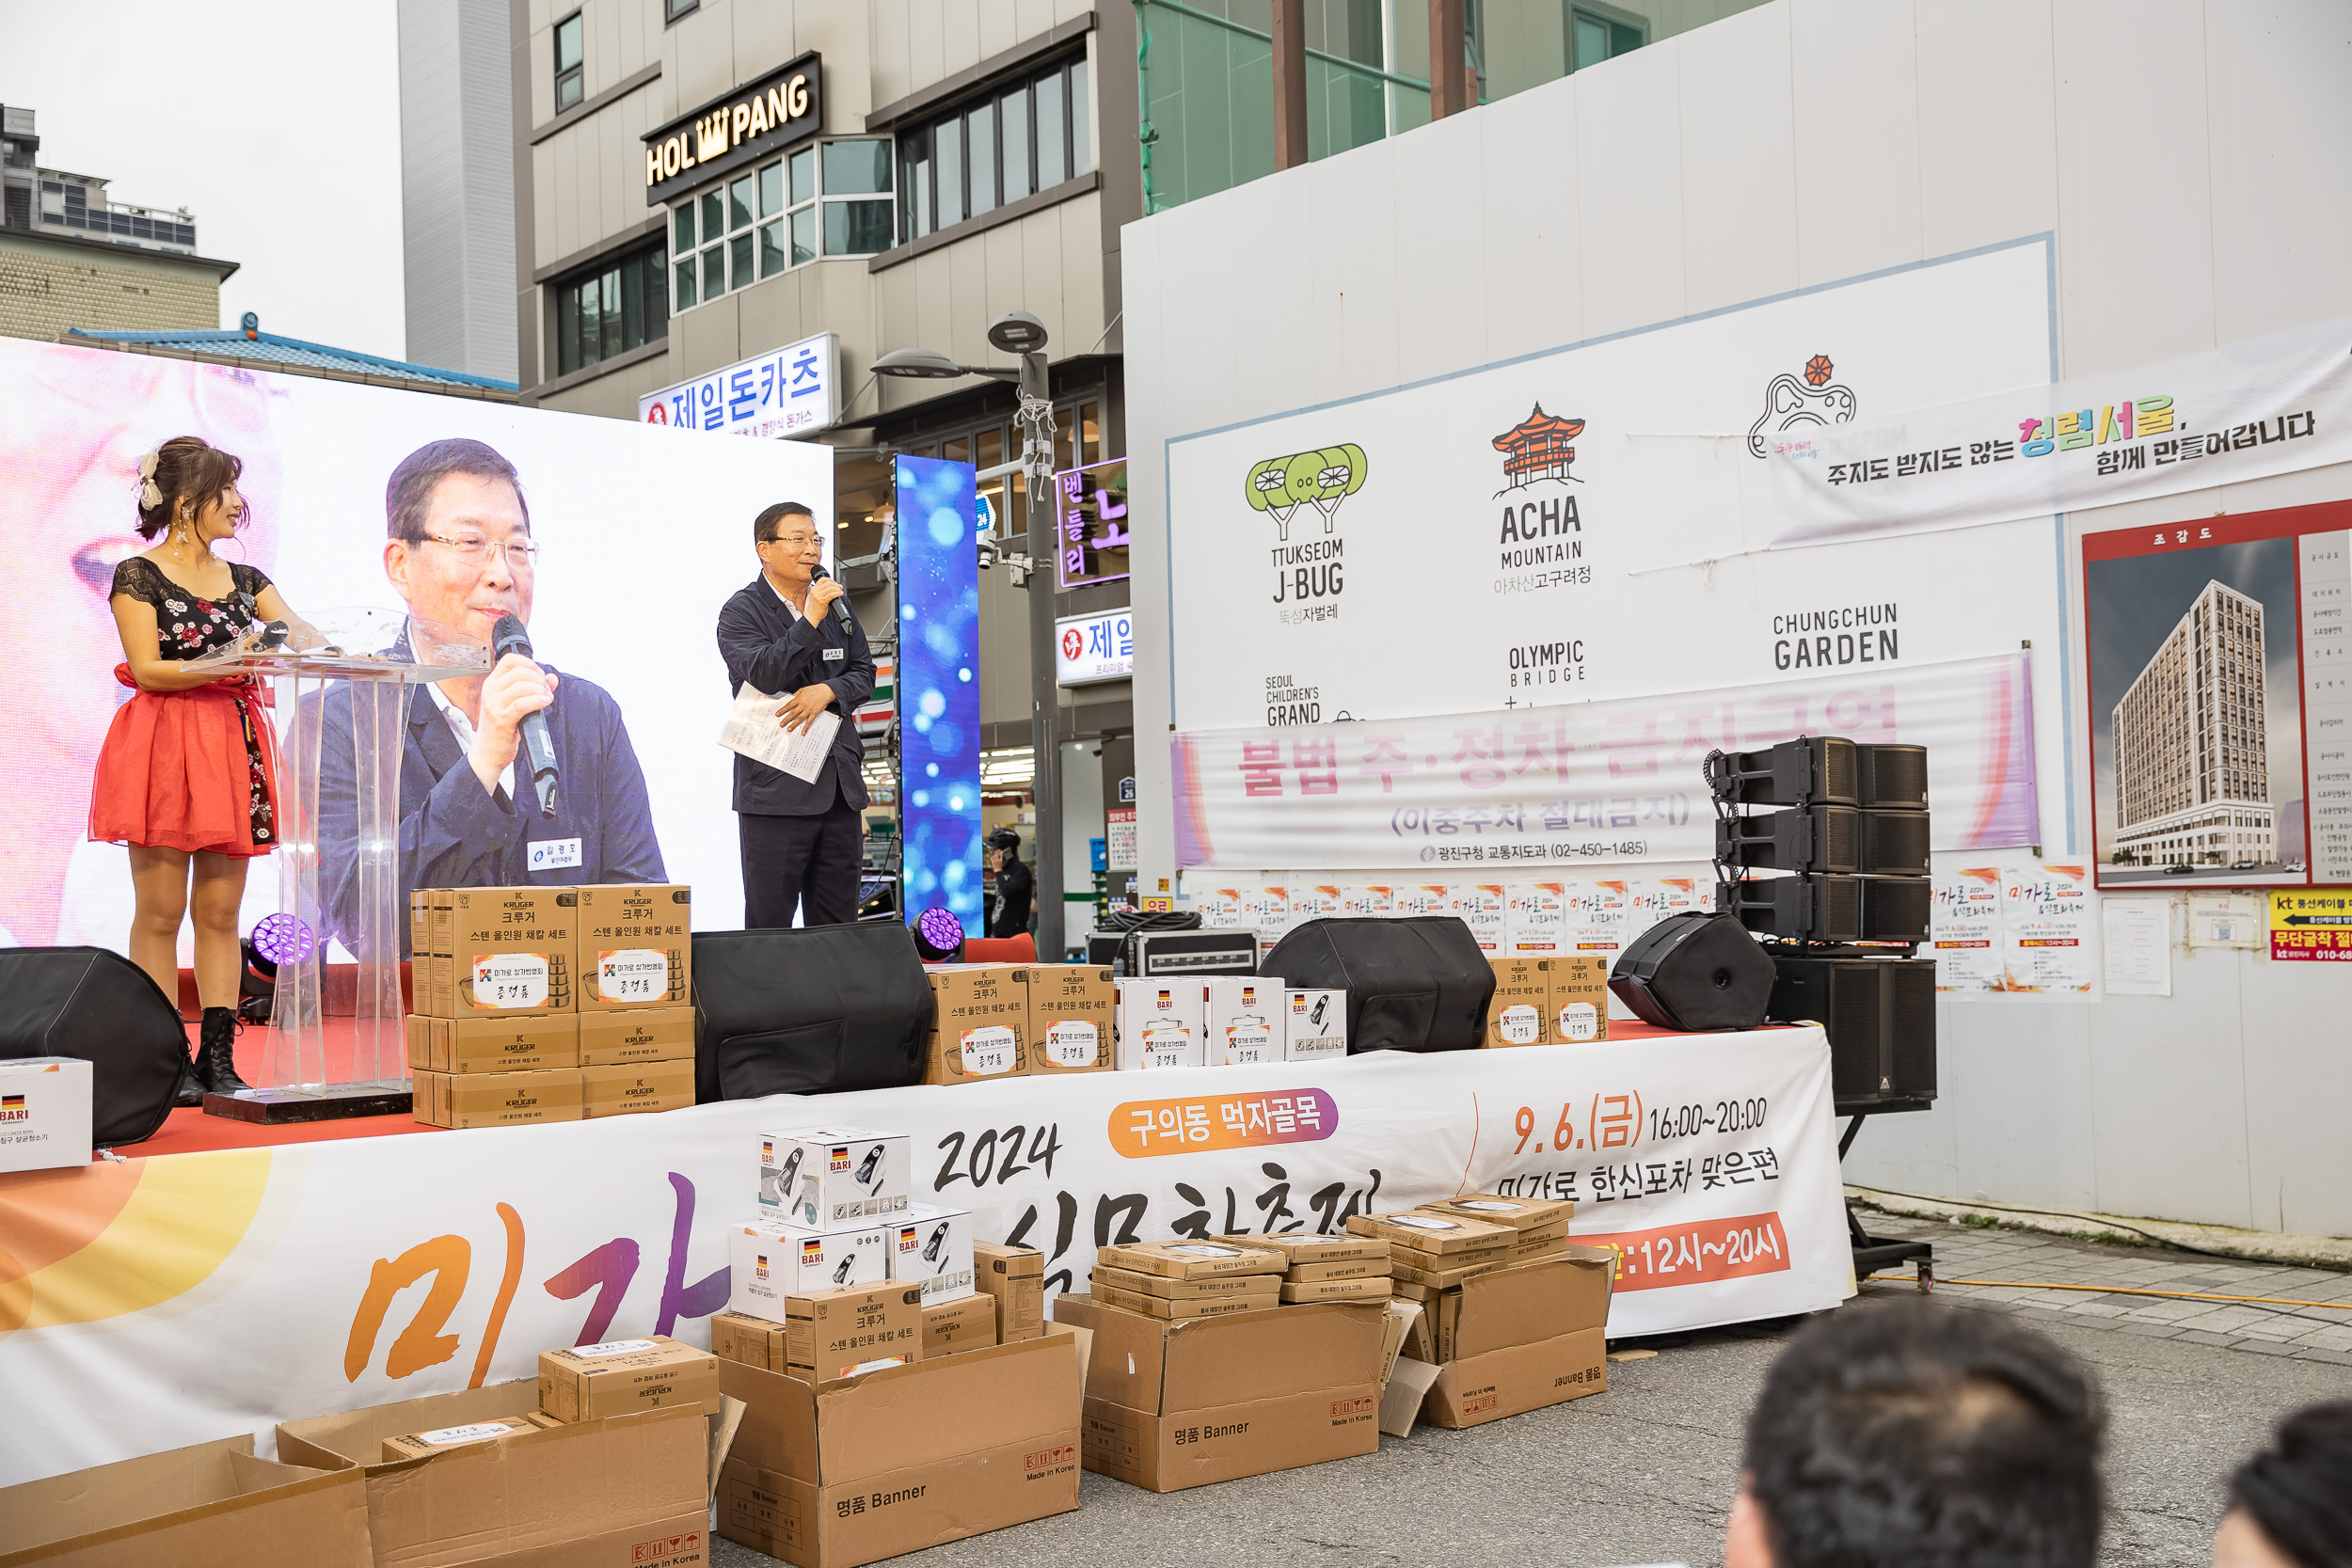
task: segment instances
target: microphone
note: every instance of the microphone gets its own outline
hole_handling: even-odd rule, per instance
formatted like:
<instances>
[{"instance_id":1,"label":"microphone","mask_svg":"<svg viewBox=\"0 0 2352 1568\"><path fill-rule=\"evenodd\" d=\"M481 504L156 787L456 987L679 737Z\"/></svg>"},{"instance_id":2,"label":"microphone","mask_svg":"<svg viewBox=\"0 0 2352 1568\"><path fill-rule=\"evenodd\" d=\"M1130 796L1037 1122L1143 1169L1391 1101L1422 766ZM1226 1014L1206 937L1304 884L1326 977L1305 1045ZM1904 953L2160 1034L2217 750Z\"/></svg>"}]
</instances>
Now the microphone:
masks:
<instances>
[{"instance_id":1,"label":"microphone","mask_svg":"<svg viewBox=\"0 0 2352 1568\"><path fill-rule=\"evenodd\" d=\"M845 592L844 596L834 601L834 609L842 630L846 634L854 627L851 613ZM828 578L829 575L821 565L811 567L812 580Z\"/></svg>"},{"instance_id":2,"label":"microphone","mask_svg":"<svg viewBox=\"0 0 2352 1568\"><path fill-rule=\"evenodd\" d=\"M556 814L555 800L559 780L559 770L543 709L527 715L520 725L521 751L535 787L542 818L552 818ZM534 653L526 629L518 618L510 613L501 616L494 627L492 638L494 663L511 652L530 660Z\"/></svg>"}]
</instances>

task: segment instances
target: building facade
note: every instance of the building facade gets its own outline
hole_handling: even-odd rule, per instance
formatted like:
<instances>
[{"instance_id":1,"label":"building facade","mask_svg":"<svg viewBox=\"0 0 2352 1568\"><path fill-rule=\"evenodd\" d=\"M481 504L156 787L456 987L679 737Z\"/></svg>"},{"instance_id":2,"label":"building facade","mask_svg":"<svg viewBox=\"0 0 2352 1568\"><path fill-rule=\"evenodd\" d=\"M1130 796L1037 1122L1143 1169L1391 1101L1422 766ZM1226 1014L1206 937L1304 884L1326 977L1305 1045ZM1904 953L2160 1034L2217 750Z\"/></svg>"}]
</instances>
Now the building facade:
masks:
<instances>
[{"instance_id":1,"label":"building facade","mask_svg":"<svg viewBox=\"0 0 2352 1568\"><path fill-rule=\"evenodd\" d=\"M2112 711L2118 822L2113 854L2119 864L2261 865L2276 862L2278 839L2269 785L2265 706L2264 606L2218 581L2210 580ZM2180 745L2182 735L2194 736L2193 747Z\"/></svg>"},{"instance_id":2,"label":"building facade","mask_svg":"<svg viewBox=\"0 0 2352 1568\"><path fill-rule=\"evenodd\" d=\"M398 24L405 351L410 361L508 382L517 374L513 303L515 240L511 73L507 65L507 0L398 0Z\"/></svg>"}]
</instances>

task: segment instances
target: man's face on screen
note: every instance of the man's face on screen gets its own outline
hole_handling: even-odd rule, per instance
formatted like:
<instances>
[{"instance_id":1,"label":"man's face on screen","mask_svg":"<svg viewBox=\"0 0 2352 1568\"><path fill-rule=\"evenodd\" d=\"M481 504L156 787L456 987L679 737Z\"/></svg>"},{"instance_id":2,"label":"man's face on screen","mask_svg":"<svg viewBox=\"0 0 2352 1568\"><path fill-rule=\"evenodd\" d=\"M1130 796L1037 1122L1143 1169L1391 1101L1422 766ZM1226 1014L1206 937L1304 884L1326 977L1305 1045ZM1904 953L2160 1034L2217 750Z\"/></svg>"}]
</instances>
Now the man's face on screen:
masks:
<instances>
[{"instance_id":1,"label":"man's face on screen","mask_svg":"<svg viewBox=\"0 0 2352 1568\"><path fill-rule=\"evenodd\" d=\"M435 488L418 542L392 541L387 551L387 571L415 617L454 627L486 641L501 614L514 613L527 625L532 618L535 574L529 525L514 487L503 480L455 472L441 479Z\"/></svg>"}]
</instances>

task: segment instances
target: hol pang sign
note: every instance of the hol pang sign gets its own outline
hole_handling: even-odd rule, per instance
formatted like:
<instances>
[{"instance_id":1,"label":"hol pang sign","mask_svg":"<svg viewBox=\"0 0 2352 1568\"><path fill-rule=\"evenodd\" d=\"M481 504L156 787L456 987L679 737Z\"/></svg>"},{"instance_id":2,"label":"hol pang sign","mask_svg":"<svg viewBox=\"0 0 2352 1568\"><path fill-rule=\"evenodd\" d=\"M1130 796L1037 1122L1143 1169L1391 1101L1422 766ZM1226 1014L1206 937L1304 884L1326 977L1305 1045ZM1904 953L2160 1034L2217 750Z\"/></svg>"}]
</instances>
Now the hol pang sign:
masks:
<instances>
[{"instance_id":1,"label":"hol pang sign","mask_svg":"<svg viewBox=\"0 0 2352 1568\"><path fill-rule=\"evenodd\" d=\"M811 51L764 77L709 102L691 113L644 135L646 205L659 205L766 154L816 135L821 123L820 55Z\"/></svg>"}]
</instances>

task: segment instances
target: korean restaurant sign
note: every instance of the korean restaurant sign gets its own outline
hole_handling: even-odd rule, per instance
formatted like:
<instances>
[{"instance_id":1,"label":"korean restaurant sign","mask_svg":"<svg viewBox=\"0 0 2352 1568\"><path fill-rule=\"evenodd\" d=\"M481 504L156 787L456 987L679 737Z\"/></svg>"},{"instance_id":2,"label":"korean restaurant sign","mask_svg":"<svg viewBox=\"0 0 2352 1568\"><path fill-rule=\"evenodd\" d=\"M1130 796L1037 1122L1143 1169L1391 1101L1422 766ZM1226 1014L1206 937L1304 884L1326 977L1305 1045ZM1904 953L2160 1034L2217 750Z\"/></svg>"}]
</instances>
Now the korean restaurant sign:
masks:
<instances>
[{"instance_id":1,"label":"korean restaurant sign","mask_svg":"<svg viewBox=\"0 0 2352 1568\"><path fill-rule=\"evenodd\" d=\"M768 438L807 436L834 423L839 372L838 335L824 333L749 358L639 398L639 420L649 424Z\"/></svg>"},{"instance_id":2,"label":"korean restaurant sign","mask_svg":"<svg viewBox=\"0 0 2352 1568\"><path fill-rule=\"evenodd\" d=\"M1121 458L1056 473L1054 483L1057 586L1062 590L1127 578L1130 574L1126 459Z\"/></svg>"},{"instance_id":3,"label":"korean restaurant sign","mask_svg":"<svg viewBox=\"0 0 2352 1568\"><path fill-rule=\"evenodd\" d=\"M1057 684L1068 688L1133 676L1135 647L1132 610L1125 608L1057 621Z\"/></svg>"},{"instance_id":4,"label":"korean restaurant sign","mask_svg":"<svg viewBox=\"0 0 2352 1568\"><path fill-rule=\"evenodd\" d=\"M646 204L660 205L711 180L721 178L762 157L818 134L822 119L820 55L810 51L778 69L644 135Z\"/></svg>"},{"instance_id":5,"label":"korean restaurant sign","mask_svg":"<svg viewBox=\"0 0 2352 1568\"><path fill-rule=\"evenodd\" d=\"M2352 319L2160 364L2065 381L2042 388L1784 433L1774 437L1770 458L1771 544L1783 546L1914 533L2074 513L2352 460Z\"/></svg>"}]
</instances>

